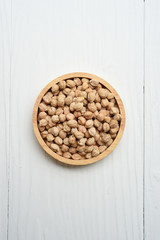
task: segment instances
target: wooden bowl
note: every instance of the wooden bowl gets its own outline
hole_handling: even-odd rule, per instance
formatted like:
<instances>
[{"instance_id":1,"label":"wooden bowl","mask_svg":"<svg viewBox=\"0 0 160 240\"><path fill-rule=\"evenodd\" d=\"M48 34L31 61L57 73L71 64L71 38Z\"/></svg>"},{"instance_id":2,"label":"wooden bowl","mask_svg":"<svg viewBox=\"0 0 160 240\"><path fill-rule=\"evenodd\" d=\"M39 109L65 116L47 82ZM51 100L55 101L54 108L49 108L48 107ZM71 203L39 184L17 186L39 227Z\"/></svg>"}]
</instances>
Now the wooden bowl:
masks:
<instances>
[{"instance_id":1,"label":"wooden bowl","mask_svg":"<svg viewBox=\"0 0 160 240\"><path fill-rule=\"evenodd\" d=\"M51 156L55 159L66 164L75 165L85 165L93 163L98 161L102 159L112 152L118 144L123 134L124 129L125 125L125 112L124 107L122 101L120 97L114 88L107 82L103 79L95 75L87 73L80 72L76 72L74 73L66 74L59 77L50 82L41 92L38 97L35 103L33 113L33 117L32 121L33 123L33 127L36 137L40 144L43 149ZM76 77L82 77L91 79L95 79L97 80L106 87L109 91L113 93L117 102L122 118L120 124L119 132L118 132L117 136L113 142L104 152L93 158L88 159L76 160L68 159L58 155L49 148L41 136L38 128L37 119L38 111L38 107L42 99L42 98L45 94L51 87L54 83L58 83L59 81L69 79Z\"/></svg>"}]
</instances>

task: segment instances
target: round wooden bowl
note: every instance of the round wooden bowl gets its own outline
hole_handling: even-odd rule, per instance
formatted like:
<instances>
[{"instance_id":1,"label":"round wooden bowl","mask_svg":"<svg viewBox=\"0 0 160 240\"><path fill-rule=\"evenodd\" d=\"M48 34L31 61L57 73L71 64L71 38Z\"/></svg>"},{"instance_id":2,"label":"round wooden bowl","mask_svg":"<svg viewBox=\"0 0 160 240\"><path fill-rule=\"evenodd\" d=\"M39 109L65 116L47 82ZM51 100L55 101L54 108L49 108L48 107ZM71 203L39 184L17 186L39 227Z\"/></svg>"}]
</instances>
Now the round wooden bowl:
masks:
<instances>
[{"instance_id":1,"label":"round wooden bowl","mask_svg":"<svg viewBox=\"0 0 160 240\"><path fill-rule=\"evenodd\" d=\"M66 74L59 77L50 82L41 92L38 97L35 103L33 113L33 118L32 120L33 124L33 128L37 139L43 149L51 156L55 159L66 164L75 165L85 165L93 163L98 161L102 159L112 152L118 144L123 134L124 129L125 125L125 112L124 107L122 101L120 97L114 88L107 82L103 79L95 75L87 73L80 72L76 72L74 73ZM57 83L62 80L71 79L69 78L74 78L76 77L87 78L91 79L95 79L97 80L106 87L109 91L113 93L117 102L122 118L120 124L119 132L118 132L117 136L113 142L104 152L93 158L88 159L76 160L68 159L61 156L52 151L47 145L41 136L38 127L37 119L38 113L38 107L42 99L42 98L48 90L52 87L53 83Z\"/></svg>"}]
</instances>

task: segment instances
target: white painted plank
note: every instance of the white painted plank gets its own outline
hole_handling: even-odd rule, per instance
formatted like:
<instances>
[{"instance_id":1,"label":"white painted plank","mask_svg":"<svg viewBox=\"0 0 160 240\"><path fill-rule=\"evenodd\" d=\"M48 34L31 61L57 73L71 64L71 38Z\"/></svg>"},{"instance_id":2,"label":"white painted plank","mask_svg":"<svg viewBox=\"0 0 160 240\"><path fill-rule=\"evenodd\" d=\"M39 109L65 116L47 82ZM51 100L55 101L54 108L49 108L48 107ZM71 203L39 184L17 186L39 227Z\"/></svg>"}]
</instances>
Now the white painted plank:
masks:
<instances>
[{"instance_id":1,"label":"white painted plank","mask_svg":"<svg viewBox=\"0 0 160 240\"><path fill-rule=\"evenodd\" d=\"M0 123L1 127L0 132L0 239L7 240L8 223L9 205L8 206L9 176L10 146L11 140L10 129L11 125L10 116L10 99L11 101L10 92L10 72L11 60L10 62L11 56L11 15L10 17L11 10L11 6L10 2L0 1L0 59L0 104L1 108L0 113Z\"/></svg>"},{"instance_id":2,"label":"white painted plank","mask_svg":"<svg viewBox=\"0 0 160 240\"><path fill-rule=\"evenodd\" d=\"M26 0L22 1L14 0L12 6L12 50L13 54L12 59L11 86L12 91L11 100L11 118L10 183L10 189L9 204L10 208L9 229L9 240L16 239L26 239L90 240L105 239L142 240L142 201L143 191L142 186L143 166L142 143L142 118L143 63L143 2L138 0L106 1L90 0L76 1ZM58 164L42 151L33 134L31 123L33 104L40 90L53 78L66 72L84 71L93 73L105 78L117 89L124 101L127 117L125 133L123 139L115 151L105 159L91 166L79 167L64 167Z\"/></svg>"},{"instance_id":3,"label":"white painted plank","mask_svg":"<svg viewBox=\"0 0 160 240\"><path fill-rule=\"evenodd\" d=\"M159 92L160 86L160 60L159 62L160 54L160 30L159 26L160 18L160 2L157 0L150 1L146 1L145 7L146 13L145 22L146 42L145 47L146 51L145 58L145 84L146 88L145 101L146 120L145 135L145 224L146 240L154 239L155 240L159 240L160 232L159 224L160 222L160 155L159 148L160 124L159 126L160 118L160 96Z\"/></svg>"}]
</instances>

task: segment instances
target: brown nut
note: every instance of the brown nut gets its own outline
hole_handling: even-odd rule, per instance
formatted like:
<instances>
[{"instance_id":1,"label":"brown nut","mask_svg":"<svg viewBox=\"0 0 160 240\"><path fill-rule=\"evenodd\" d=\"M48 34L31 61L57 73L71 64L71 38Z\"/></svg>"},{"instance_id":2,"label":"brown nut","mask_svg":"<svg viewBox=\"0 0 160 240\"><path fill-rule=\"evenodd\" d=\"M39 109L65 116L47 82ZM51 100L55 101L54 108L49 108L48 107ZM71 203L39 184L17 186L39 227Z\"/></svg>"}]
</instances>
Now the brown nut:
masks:
<instances>
[{"instance_id":1,"label":"brown nut","mask_svg":"<svg viewBox=\"0 0 160 240\"><path fill-rule=\"evenodd\" d=\"M70 147L69 150L69 152L73 154L77 152L77 149L74 147Z\"/></svg>"},{"instance_id":2,"label":"brown nut","mask_svg":"<svg viewBox=\"0 0 160 240\"><path fill-rule=\"evenodd\" d=\"M64 89L66 88L66 82L64 81L60 81L58 85L59 85L59 89L63 90Z\"/></svg>"},{"instance_id":3,"label":"brown nut","mask_svg":"<svg viewBox=\"0 0 160 240\"><path fill-rule=\"evenodd\" d=\"M66 122L64 122L63 126L63 130L66 132L70 132L71 128L68 126Z\"/></svg>"},{"instance_id":4,"label":"brown nut","mask_svg":"<svg viewBox=\"0 0 160 240\"><path fill-rule=\"evenodd\" d=\"M73 80L68 79L66 82L67 86L70 88L76 87L74 86L76 85L75 82Z\"/></svg>"},{"instance_id":5,"label":"brown nut","mask_svg":"<svg viewBox=\"0 0 160 240\"><path fill-rule=\"evenodd\" d=\"M117 115L114 115L113 119L119 121L121 121L121 115L119 114L115 114Z\"/></svg>"},{"instance_id":6,"label":"brown nut","mask_svg":"<svg viewBox=\"0 0 160 240\"><path fill-rule=\"evenodd\" d=\"M68 106L64 106L63 110L65 115L68 115L66 114L70 113L69 107Z\"/></svg>"},{"instance_id":7,"label":"brown nut","mask_svg":"<svg viewBox=\"0 0 160 240\"><path fill-rule=\"evenodd\" d=\"M60 149L58 145L56 144L51 144L50 146L53 151L55 152L60 151Z\"/></svg>"},{"instance_id":8,"label":"brown nut","mask_svg":"<svg viewBox=\"0 0 160 240\"><path fill-rule=\"evenodd\" d=\"M76 140L75 136L71 135L69 137L69 144L73 145L74 143L75 145Z\"/></svg>"},{"instance_id":9,"label":"brown nut","mask_svg":"<svg viewBox=\"0 0 160 240\"><path fill-rule=\"evenodd\" d=\"M73 120L75 118L74 114L70 113L69 112L66 116L66 119L69 120Z\"/></svg>"},{"instance_id":10,"label":"brown nut","mask_svg":"<svg viewBox=\"0 0 160 240\"><path fill-rule=\"evenodd\" d=\"M109 116L105 116L107 117L104 117L104 121L108 123L110 123L111 119Z\"/></svg>"},{"instance_id":11,"label":"brown nut","mask_svg":"<svg viewBox=\"0 0 160 240\"><path fill-rule=\"evenodd\" d=\"M66 118L65 114L60 114L59 116L59 120L60 122L64 122L66 119Z\"/></svg>"},{"instance_id":12,"label":"brown nut","mask_svg":"<svg viewBox=\"0 0 160 240\"><path fill-rule=\"evenodd\" d=\"M76 128L78 125L77 121L75 120L69 120L67 123L69 127Z\"/></svg>"},{"instance_id":13,"label":"brown nut","mask_svg":"<svg viewBox=\"0 0 160 240\"><path fill-rule=\"evenodd\" d=\"M38 116L39 119L45 119L46 115L47 116L46 112L40 112Z\"/></svg>"},{"instance_id":14,"label":"brown nut","mask_svg":"<svg viewBox=\"0 0 160 240\"><path fill-rule=\"evenodd\" d=\"M83 117L79 117L78 119L78 123L81 125L85 125L86 121L87 120Z\"/></svg>"},{"instance_id":15,"label":"brown nut","mask_svg":"<svg viewBox=\"0 0 160 240\"><path fill-rule=\"evenodd\" d=\"M104 132L108 132L110 128L109 124L108 123L104 123L103 126L103 130Z\"/></svg>"},{"instance_id":16,"label":"brown nut","mask_svg":"<svg viewBox=\"0 0 160 240\"><path fill-rule=\"evenodd\" d=\"M68 152L69 148L67 145L63 144L61 148L62 152Z\"/></svg>"},{"instance_id":17,"label":"brown nut","mask_svg":"<svg viewBox=\"0 0 160 240\"><path fill-rule=\"evenodd\" d=\"M78 152L85 152L85 146L78 146L77 149Z\"/></svg>"},{"instance_id":18,"label":"brown nut","mask_svg":"<svg viewBox=\"0 0 160 240\"><path fill-rule=\"evenodd\" d=\"M70 105L71 104L73 99L72 96L67 96L65 100L65 104L68 105Z\"/></svg>"},{"instance_id":19,"label":"brown nut","mask_svg":"<svg viewBox=\"0 0 160 240\"><path fill-rule=\"evenodd\" d=\"M102 122L104 119L104 115L101 113L99 113L96 117L98 121Z\"/></svg>"},{"instance_id":20,"label":"brown nut","mask_svg":"<svg viewBox=\"0 0 160 240\"><path fill-rule=\"evenodd\" d=\"M65 158L69 159L70 157L71 159L71 153L67 152L64 152L62 156Z\"/></svg>"},{"instance_id":21,"label":"brown nut","mask_svg":"<svg viewBox=\"0 0 160 240\"><path fill-rule=\"evenodd\" d=\"M102 136L102 141L105 143L109 142L111 139L111 135L109 134L104 133Z\"/></svg>"},{"instance_id":22,"label":"brown nut","mask_svg":"<svg viewBox=\"0 0 160 240\"><path fill-rule=\"evenodd\" d=\"M51 102L51 106L56 107L57 105L57 99L53 99L52 97Z\"/></svg>"},{"instance_id":23,"label":"brown nut","mask_svg":"<svg viewBox=\"0 0 160 240\"><path fill-rule=\"evenodd\" d=\"M51 97L47 95L46 94L43 98L43 100L46 104L50 104L51 102Z\"/></svg>"},{"instance_id":24,"label":"brown nut","mask_svg":"<svg viewBox=\"0 0 160 240\"><path fill-rule=\"evenodd\" d=\"M117 128L118 126L118 121L113 119L112 119L109 124L110 126L110 128Z\"/></svg>"},{"instance_id":25,"label":"brown nut","mask_svg":"<svg viewBox=\"0 0 160 240\"><path fill-rule=\"evenodd\" d=\"M95 93L91 91L91 92L88 93L88 101L90 102L94 102L95 98Z\"/></svg>"},{"instance_id":26,"label":"brown nut","mask_svg":"<svg viewBox=\"0 0 160 240\"><path fill-rule=\"evenodd\" d=\"M39 126L41 127L45 127L47 124L47 120L45 119L41 119L39 122Z\"/></svg>"},{"instance_id":27,"label":"brown nut","mask_svg":"<svg viewBox=\"0 0 160 240\"><path fill-rule=\"evenodd\" d=\"M101 104L97 102L96 103L96 107L98 111L101 110Z\"/></svg>"},{"instance_id":28,"label":"brown nut","mask_svg":"<svg viewBox=\"0 0 160 240\"><path fill-rule=\"evenodd\" d=\"M41 135L44 140L47 136L48 134L48 131L45 131L41 132Z\"/></svg>"},{"instance_id":29,"label":"brown nut","mask_svg":"<svg viewBox=\"0 0 160 240\"><path fill-rule=\"evenodd\" d=\"M61 139L65 139L67 134L66 133L64 130L60 130L59 132L59 136Z\"/></svg>"},{"instance_id":30,"label":"brown nut","mask_svg":"<svg viewBox=\"0 0 160 240\"><path fill-rule=\"evenodd\" d=\"M56 108L54 107L48 107L48 114L51 116L55 114L56 110Z\"/></svg>"},{"instance_id":31,"label":"brown nut","mask_svg":"<svg viewBox=\"0 0 160 240\"><path fill-rule=\"evenodd\" d=\"M111 107L110 112L111 115L115 115L119 113L119 109L116 107Z\"/></svg>"},{"instance_id":32,"label":"brown nut","mask_svg":"<svg viewBox=\"0 0 160 240\"><path fill-rule=\"evenodd\" d=\"M56 144L61 145L63 141L62 140L59 136L57 136L54 141L55 141Z\"/></svg>"},{"instance_id":33,"label":"brown nut","mask_svg":"<svg viewBox=\"0 0 160 240\"><path fill-rule=\"evenodd\" d=\"M117 128L111 128L110 130L110 134L114 134L118 132L119 128L119 126L115 127Z\"/></svg>"},{"instance_id":34,"label":"brown nut","mask_svg":"<svg viewBox=\"0 0 160 240\"><path fill-rule=\"evenodd\" d=\"M99 83L96 79L92 79L91 81L90 79L90 83L93 87L97 87Z\"/></svg>"},{"instance_id":35,"label":"brown nut","mask_svg":"<svg viewBox=\"0 0 160 240\"><path fill-rule=\"evenodd\" d=\"M97 111L97 107L96 107L95 103L88 103L88 110L92 112L96 112Z\"/></svg>"},{"instance_id":36,"label":"brown nut","mask_svg":"<svg viewBox=\"0 0 160 240\"><path fill-rule=\"evenodd\" d=\"M81 111L83 107L83 103L79 102L77 103L75 103L74 106L74 110L77 111Z\"/></svg>"},{"instance_id":37,"label":"brown nut","mask_svg":"<svg viewBox=\"0 0 160 240\"><path fill-rule=\"evenodd\" d=\"M107 98L108 94L109 93L107 89L102 88L101 87L98 91L99 96L102 98Z\"/></svg>"},{"instance_id":38,"label":"brown nut","mask_svg":"<svg viewBox=\"0 0 160 240\"><path fill-rule=\"evenodd\" d=\"M91 152L92 157L95 157L99 155L99 150L97 149L93 149L92 154Z\"/></svg>"},{"instance_id":39,"label":"brown nut","mask_svg":"<svg viewBox=\"0 0 160 240\"><path fill-rule=\"evenodd\" d=\"M87 119L92 119L93 115L93 113L89 111L87 111L84 113L84 117Z\"/></svg>"},{"instance_id":40,"label":"brown nut","mask_svg":"<svg viewBox=\"0 0 160 240\"><path fill-rule=\"evenodd\" d=\"M91 153L87 153L85 156L85 158L90 159L92 157Z\"/></svg>"},{"instance_id":41,"label":"brown nut","mask_svg":"<svg viewBox=\"0 0 160 240\"><path fill-rule=\"evenodd\" d=\"M82 85L82 89L85 90L88 88L88 83L86 82L85 81Z\"/></svg>"},{"instance_id":42,"label":"brown nut","mask_svg":"<svg viewBox=\"0 0 160 240\"><path fill-rule=\"evenodd\" d=\"M87 128L89 128L93 127L93 120L87 120L85 124L86 129Z\"/></svg>"},{"instance_id":43,"label":"brown nut","mask_svg":"<svg viewBox=\"0 0 160 240\"><path fill-rule=\"evenodd\" d=\"M54 140L54 138L52 134L48 134L46 138L48 139L46 140L50 142Z\"/></svg>"},{"instance_id":44,"label":"brown nut","mask_svg":"<svg viewBox=\"0 0 160 240\"><path fill-rule=\"evenodd\" d=\"M81 82L80 78L74 78L74 83L75 81L76 86L81 86L82 82Z\"/></svg>"},{"instance_id":45,"label":"brown nut","mask_svg":"<svg viewBox=\"0 0 160 240\"><path fill-rule=\"evenodd\" d=\"M83 125L79 125L78 128L79 131L85 134L86 133L86 129Z\"/></svg>"},{"instance_id":46,"label":"brown nut","mask_svg":"<svg viewBox=\"0 0 160 240\"><path fill-rule=\"evenodd\" d=\"M55 136L58 136L59 132L59 128L57 127L53 127L49 129L48 132Z\"/></svg>"},{"instance_id":47,"label":"brown nut","mask_svg":"<svg viewBox=\"0 0 160 240\"><path fill-rule=\"evenodd\" d=\"M105 151L107 147L104 145L100 146L99 147L99 152L101 153Z\"/></svg>"},{"instance_id":48,"label":"brown nut","mask_svg":"<svg viewBox=\"0 0 160 240\"><path fill-rule=\"evenodd\" d=\"M63 140L64 144L68 146L69 144L69 138L66 138Z\"/></svg>"},{"instance_id":49,"label":"brown nut","mask_svg":"<svg viewBox=\"0 0 160 240\"><path fill-rule=\"evenodd\" d=\"M88 131L91 136L95 136L96 132L96 130L93 126L91 129L90 127Z\"/></svg>"},{"instance_id":50,"label":"brown nut","mask_svg":"<svg viewBox=\"0 0 160 240\"><path fill-rule=\"evenodd\" d=\"M42 101L39 105L39 107L40 111L44 112L48 110L48 106L43 102Z\"/></svg>"},{"instance_id":51,"label":"brown nut","mask_svg":"<svg viewBox=\"0 0 160 240\"><path fill-rule=\"evenodd\" d=\"M55 123L59 122L59 116L57 115L53 115L51 119L53 120L51 121Z\"/></svg>"},{"instance_id":52,"label":"brown nut","mask_svg":"<svg viewBox=\"0 0 160 240\"><path fill-rule=\"evenodd\" d=\"M79 160L81 159L81 156L77 153L76 153L72 155L72 159Z\"/></svg>"},{"instance_id":53,"label":"brown nut","mask_svg":"<svg viewBox=\"0 0 160 240\"><path fill-rule=\"evenodd\" d=\"M55 93L59 91L59 86L56 84L54 84L51 89L52 93Z\"/></svg>"},{"instance_id":54,"label":"brown nut","mask_svg":"<svg viewBox=\"0 0 160 240\"><path fill-rule=\"evenodd\" d=\"M102 107L106 108L107 107L109 102L107 98L106 99L102 99L101 104Z\"/></svg>"},{"instance_id":55,"label":"brown nut","mask_svg":"<svg viewBox=\"0 0 160 240\"><path fill-rule=\"evenodd\" d=\"M82 146L85 145L85 144L87 140L87 138L83 138L78 141L78 145Z\"/></svg>"},{"instance_id":56,"label":"brown nut","mask_svg":"<svg viewBox=\"0 0 160 240\"><path fill-rule=\"evenodd\" d=\"M69 94L71 91L71 89L69 88L65 88L63 91L63 92L65 95L69 95Z\"/></svg>"},{"instance_id":57,"label":"brown nut","mask_svg":"<svg viewBox=\"0 0 160 240\"><path fill-rule=\"evenodd\" d=\"M86 144L89 145L94 145L95 143L95 139L93 137L88 139L87 140Z\"/></svg>"},{"instance_id":58,"label":"brown nut","mask_svg":"<svg viewBox=\"0 0 160 240\"><path fill-rule=\"evenodd\" d=\"M65 95L59 95L57 101L57 103L59 107L63 107L65 103Z\"/></svg>"},{"instance_id":59,"label":"brown nut","mask_svg":"<svg viewBox=\"0 0 160 240\"><path fill-rule=\"evenodd\" d=\"M113 139L109 139L111 140L106 143L107 147L108 147L113 143Z\"/></svg>"},{"instance_id":60,"label":"brown nut","mask_svg":"<svg viewBox=\"0 0 160 240\"><path fill-rule=\"evenodd\" d=\"M74 134L77 139L81 139L85 136L84 135L82 132L78 131L77 130Z\"/></svg>"}]
</instances>

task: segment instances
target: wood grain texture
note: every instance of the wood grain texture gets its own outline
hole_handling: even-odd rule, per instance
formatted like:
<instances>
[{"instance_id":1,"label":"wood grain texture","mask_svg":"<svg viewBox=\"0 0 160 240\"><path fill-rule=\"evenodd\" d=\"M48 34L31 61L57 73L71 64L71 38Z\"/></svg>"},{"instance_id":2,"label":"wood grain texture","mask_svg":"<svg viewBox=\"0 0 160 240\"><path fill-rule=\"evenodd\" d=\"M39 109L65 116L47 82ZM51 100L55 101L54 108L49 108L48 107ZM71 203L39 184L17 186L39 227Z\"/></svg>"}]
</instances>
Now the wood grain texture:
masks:
<instances>
[{"instance_id":1,"label":"wood grain texture","mask_svg":"<svg viewBox=\"0 0 160 240\"><path fill-rule=\"evenodd\" d=\"M11 127L10 114L10 109L11 111L10 104L11 99L10 92L10 84L11 62L11 54L12 56L11 47L11 15L10 17L11 10L11 6L9 1L0 1L0 59L0 104L1 108L0 113L0 122L1 126L0 133L0 239L5 240L7 239L8 231L9 207L9 176L10 168L9 170L10 165L11 153L11 138L10 131Z\"/></svg>"},{"instance_id":2,"label":"wood grain texture","mask_svg":"<svg viewBox=\"0 0 160 240\"><path fill-rule=\"evenodd\" d=\"M89 164L94 163L104 158L113 151L118 144L122 137L125 125L125 112L123 103L120 97L115 89L107 82L103 79L97 76L92 74L79 72L74 72L76 73L71 73L60 76L57 78L53 80L45 86L38 96L35 103L33 111L33 115L32 119L33 129L36 137L41 146L50 156L59 161L66 164L75 165L85 165ZM109 90L114 96L116 100L121 116L121 118L120 127L117 135L113 142L104 152L93 158L87 159L78 160L68 159L58 155L50 148L47 145L41 136L40 132L38 128L38 119L37 121L38 111L39 105L42 100L43 97L49 90L53 85L54 84L64 80L69 79L75 78L76 77L92 79L95 79Z\"/></svg>"},{"instance_id":3,"label":"wood grain texture","mask_svg":"<svg viewBox=\"0 0 160 240\"><path fill-rule=\"evenodd\" d=\"M157 240L160 238L160 230L159 226L160 222L160 153L159 149L160 137L160 124L159 126L160 118L160 96L159 92L160 86L160 60L159 62L160 54L160 29L158 25L160 21L160 1L156 0L151 1L146 1L145 10L145 17L146 21L145 28L145 78L145 141L145 239L148 240L152 239Z\"/></svg>"},{"instance_id":4,"label":"wood grain texture","mask_svg":"<svg viewBox=\"0 0 160 240\"><path fill-rule=\"evenodd\" d=\"M8 240L22 239L27 240L41 239L72 240L102 240L107 239L142 240L143 230L143 135L142 129L143 115L143 1L137 0L99 0L65 1L53 0L22 0L12 0L11 16L2 19L11 23L12 34L5 28L9 35L12 55L11 60L10 83L2 80L2 87L10 88L10 94L6 95L3 101L7 103L10 96L9 108L7 110L7 118L10 123L9 133L10 137L9 159L9 199ZM123 138L119 145L107 158L89 166L75 167L65 167L52 160L41 148L37 142L32 129L32 112L34 103L39 92L52 78L68 72L91 72L101 77L115 87L124 102L126 113L126 126ZM2 38L6 45L7 37L5 33ZM9 0L2 0L3 4L10 4ZM4 11L8 11L6 5ZM4 156L2 160L6 163ZM5 197L1 201L5 202Z\"/></svg>"}]
</instances>

